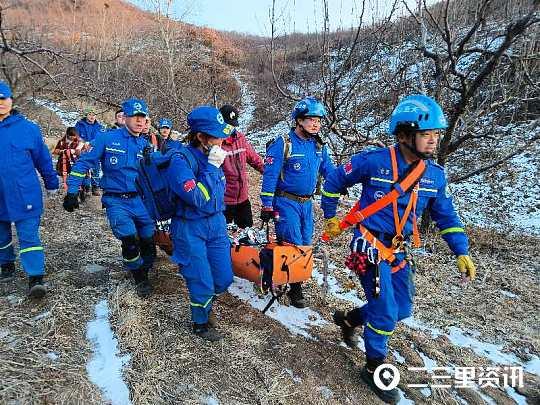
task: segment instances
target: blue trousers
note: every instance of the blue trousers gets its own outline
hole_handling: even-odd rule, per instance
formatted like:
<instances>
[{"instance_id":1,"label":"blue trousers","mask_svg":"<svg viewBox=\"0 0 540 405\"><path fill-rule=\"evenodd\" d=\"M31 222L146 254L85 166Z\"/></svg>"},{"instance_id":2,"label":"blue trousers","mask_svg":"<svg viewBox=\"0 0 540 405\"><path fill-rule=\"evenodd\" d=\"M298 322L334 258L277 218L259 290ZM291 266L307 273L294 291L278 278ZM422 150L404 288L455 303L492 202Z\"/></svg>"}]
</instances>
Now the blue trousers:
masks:
<instances>
[{"instance_id":1,"label":"blue trousers","mask_svg":"<svg viewBox=\"0 0 540 405\"><path fill-rule=\"evenodd\" d=\"M361 278L361 283L368 301L364 306L355 309L349 313L354 325L364 325L364 339L367 358L382 360L388 355L388 342L396 326L397 322L412 315L413 301L415 293L414 274L409 265L392 274L390 265L383 261L379 263L380 283L380 293L378 297L374 297L374 266L370 266L369 270ZM397 254L398 261L403 258L403 254Z\"/></svg>"},{"instance_id":2,"label":"blue trousers","mask_svg":"<svg viewBox=\"0 0 540 405\"><path fill-rule=\"evenodd\" d=\"M298 245L311 245L314 226L313 209L311 200L302 203L283 197L275 197L274 202L274 209L278 211L280 218L276 225L276 235L278 239Z\"/></svg>"},{"instance_id":3,"label":"blue trousers","mask_svg":"<svg viewBox=\"0 0 540 405\"><path fill-rule=\"evenodd\" d=\"M179 270L185 280L189 291L192 321L197 324L207 324L209 314L212 308L212 303L216 295L225 292L232 282L233 278L230 250L231 245L227 235L225 216L221 212L205 218L190 220L177 217L173 218L171 225L171 234L173 245L173 253L172 260L179 265Z\"/></svg>"},{"instance_id":4,"label":"blue trousers","mask_svg":"<svg viewBox=\"0 0 540 405\"><path fill-rule=\"evenodd\" d=\"M25 219L15 222L15 226L19 242L19 253L22 266L28 276L37 276L45 274L45 261L43 248L40 239L39 234L40 216ZM4 264L10 262L15 262L16 258L12 238L11 222L0 221L0 264Z\"/></svg>"},{"instance_id":5,"label":"blue trousers","mask_svg":"<svg viewBox=\"0 0 540 405\"><path fill-rule=\"evenodd\" d=\"M140 197L128 198L124 198L104 195L102 198L102 203L106 210L106 213L113 233L116 238L121 239L127 236L137 236L140 238L149 238L153 237L155 227L155 223L148 213ZM128 270L136 270L142 267L149 268L151 267L155 258L155 255L147 256L142 255L132 262L124 260L124 264Z\"/></svg>"}]
</instances>

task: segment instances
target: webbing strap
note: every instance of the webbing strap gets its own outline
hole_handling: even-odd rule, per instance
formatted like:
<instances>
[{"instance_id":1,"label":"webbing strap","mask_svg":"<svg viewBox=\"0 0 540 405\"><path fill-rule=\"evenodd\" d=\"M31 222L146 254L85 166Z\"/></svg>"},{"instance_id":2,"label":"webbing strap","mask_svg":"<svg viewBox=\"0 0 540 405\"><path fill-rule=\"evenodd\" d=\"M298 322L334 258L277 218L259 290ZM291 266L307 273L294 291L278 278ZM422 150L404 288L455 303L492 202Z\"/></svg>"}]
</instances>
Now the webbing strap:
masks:
<instances>
[{"instance_id":1,"label":"webbing strap","mask_svg":"<svg viewBox=\"0 0 540 405\"><path fill-rule=\"evenodd\" d=\"M426 166L424 161L421 159L414 169L400 182L395 184L392 190L383 197L364 208L359 211L359 202L357 202L347 215L343 219L340 223L340 228L344 230L361 222L382 209L394 201L397 201L400 195L400 191L407 192L412 187L413 187L423 174ZM327 235L323 234L322 239L327 240L329 239ZM389 149L393 150L394 146Z\"/></svg>"},{"instance_id":2,"label":"webbing strap","mask_svg":"<svg viewBox=\"0 0 540 405\"><path fill-rule=\"evenodd\" d=\"M418 196L419 183L417 181L413 189L402 218L400 220L399 215L397 199L392 201L393 209L393 215L395 228L396 242L392 243L397 245L398 241L403 241L403 230L411 212L412 209L413 213L413 242L416 247L420 247L420 241L416 218L416 207ZM395 147L391 146L390 149L393 179L394 183L398 181L398 171Z\"/></svg>"}]
</instances>

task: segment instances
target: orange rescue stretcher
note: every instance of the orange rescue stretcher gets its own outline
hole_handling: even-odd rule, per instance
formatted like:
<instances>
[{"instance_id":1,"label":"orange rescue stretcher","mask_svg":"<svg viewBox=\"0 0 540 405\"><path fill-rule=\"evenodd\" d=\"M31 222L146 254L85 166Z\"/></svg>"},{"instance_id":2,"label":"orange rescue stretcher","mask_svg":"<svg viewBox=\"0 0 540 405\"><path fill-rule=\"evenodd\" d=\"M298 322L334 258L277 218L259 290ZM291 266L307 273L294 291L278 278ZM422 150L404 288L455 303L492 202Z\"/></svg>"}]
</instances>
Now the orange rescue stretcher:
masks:
<instances>
[{"instance_id":1,"label":"orange rescue stretcher","mask_svg":"<svg viewBox=\"0 0 540 405\"><path fill-rule=\"evenodd\" d=\"M320 260L323 276L322 290L324 301L328 288L327 276L328 272L328 256L322 244L317 244L313 246L301 246L283 242L277 242L269 237L268 226L267 224L266 242L251 244L246 244L234 242L231 246L231 253L233 272L237 277L251 281L257 286L257 290L264 294L271 293L272 297L264 309L263 314L287 291L290 284L308 281L312 276L314 260Z\"/></svg>"}]
</instances>

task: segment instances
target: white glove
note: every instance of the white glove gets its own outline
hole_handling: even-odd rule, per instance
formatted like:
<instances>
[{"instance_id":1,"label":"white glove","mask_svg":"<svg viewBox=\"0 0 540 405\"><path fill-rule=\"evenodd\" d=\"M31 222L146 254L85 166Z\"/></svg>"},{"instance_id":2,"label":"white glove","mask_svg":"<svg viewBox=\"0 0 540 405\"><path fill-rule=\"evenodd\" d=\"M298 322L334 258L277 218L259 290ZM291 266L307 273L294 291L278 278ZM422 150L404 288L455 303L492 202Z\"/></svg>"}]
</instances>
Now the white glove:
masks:
<instances>
[{"instance_id":1,"label":"white glove","mask_svg":"<svg viewBox=\"0 0 540 405\"><path fill-rule=\"evenodd\" d=\"M46 190L46 195L48 199L52 199L53 198L57 195L58 191L58 189L54 189L52 190Z\"/></svg>"},{"instance_id":2,"label":"white glove","mask_svg":"<svg viewBox=\"0 0 540 405\"><path fill-rule=\"evenodd\" d=\"M221 167L224 161L227 156L227 152L220 147L221 146L214 145L211 149L208 156L208 163L216 167L217 168Z\"/></svg>"}]
</instances>

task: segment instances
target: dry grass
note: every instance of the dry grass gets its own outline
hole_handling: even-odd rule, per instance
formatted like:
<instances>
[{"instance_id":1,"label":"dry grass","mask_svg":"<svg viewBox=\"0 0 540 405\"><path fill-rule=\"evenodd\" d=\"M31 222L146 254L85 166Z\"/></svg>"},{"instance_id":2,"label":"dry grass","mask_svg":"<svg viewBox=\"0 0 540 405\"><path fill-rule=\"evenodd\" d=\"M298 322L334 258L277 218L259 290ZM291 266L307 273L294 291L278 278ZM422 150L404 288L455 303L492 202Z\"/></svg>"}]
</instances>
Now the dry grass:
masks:
<instances>
[{"instance_id":1,"label":"dry grass","mask_svg":"<svg viewBox=\"0 0 540 405\"><path fill-rule=\"evenodd\" d=\"M0 328L0 404L15 400L22 403L104 403L99 391L88 379L85 368L92 351L85 337L87 322L94 318L94 305L106 296L110 302L111 320L122 352L131 354L131 361L125 369L125 376L134 404L206 403L216 400L228 404L353 404L379 401L359 379L358 371L364 361L364 353L341 346L338 328L331 324L311 331L314 341L291 335L282 325L226 293L218 299L216 309L224 341L211 344L192 335L187 290L167 257L160 253L152 277L156 293L148 300L139 299L122 271L119 244L112 236L97 199L92 198L77 215L61 212L61 196L47 208L42 234L47 257L48 278L51 292L43 302L32 302L25 298L26 280L20 275L14 284L1 285ZM472 237L472 254L479 266L479 281L464 289L460 286L452 256L442 242L436 241L432 247L436 254L419 258L415 317L440 329L453 325L482 332L481 340L504 344L519 356L526 357L525 348L534 354L539 355L538 332L538 270L527 267L538 255L538 240L533 238L513 238L477 230L469 230ZM406 359L406 366L423 366L418 349L441 365L490 365L470 350L455 347L444 337L433 339L425 333L400 325L390 344ZM320 289L313 280L306 284L306 293L314 309L330 322L332 310L351 305L332 296L323 304ZM454 390L437 390L428 401L418 390L404 388L408 397L419 403L456 403ZM521 390L532 402L539 398L539 378L527 374L525 389ZM347 252L348 239L344 237L330 247L330 255L338 266ZM461 390L458 395L473 405L484 403L479 394L470 390ZM483 390L498 403L512 403L505 392L497 390ZM91 262L106 266L109 272L87 273L83 267ZM421 378L398 365L402 372L403 386ZM346 272L340 268L332 274L343 284L349 279ZM499 293L502 288L520 296L516 302ZM52 351L60 356L54 361L46 356ZM258 176L253 176L252 189L257 190ZM258 207L258 198L252 197L253 205Z\"/></svg>"}]
</instances>

